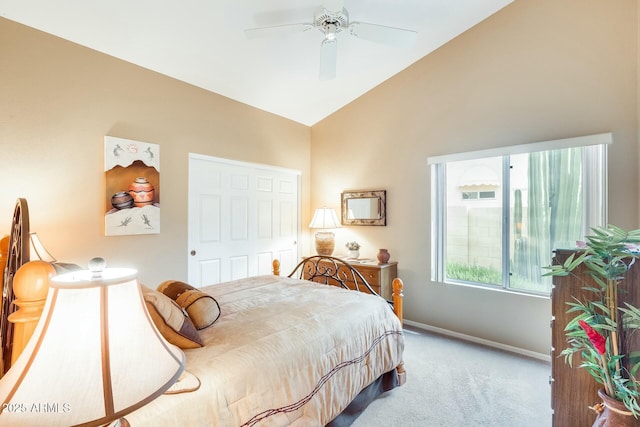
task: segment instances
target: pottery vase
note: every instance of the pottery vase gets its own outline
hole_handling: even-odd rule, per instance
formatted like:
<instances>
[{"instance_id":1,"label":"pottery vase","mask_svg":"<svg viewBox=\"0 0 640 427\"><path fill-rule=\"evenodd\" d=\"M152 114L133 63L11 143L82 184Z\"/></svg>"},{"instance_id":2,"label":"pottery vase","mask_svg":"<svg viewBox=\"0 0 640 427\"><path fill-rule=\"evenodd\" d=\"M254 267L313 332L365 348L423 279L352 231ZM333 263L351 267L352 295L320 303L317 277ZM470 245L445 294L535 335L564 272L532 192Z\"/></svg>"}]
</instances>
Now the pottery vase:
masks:
<instances>
[{"instance_id":1,"label":"pottery vase","mask_svg":"<svg viewBox=\"0 0 640 427\"><path fill-rule=\"evenodd\" d=\"M602 410L599 413L592 427L640 427L640 419L636 419L631 412L627 409L623 403L606 395L604 389L600 389L598 392L598 396L602 399L602 405L599 405Z\"/></svg>"},{"instance_id":2,"label":"pottery vase","mask_svg":"<svg viewBox=\"0 0 640 427\"><path fill-rule=\"evenodd\" d=\"M348 253L348 258L352 259L356 259L359 258L359 250L349 250Z\"/></svg>"},{"instance_id":3,"label":"pottery vase","mask_svg":"<svg viewBox=\"0 0 640 427\"><path fill-rule=\"evenodd\" d=\"M154 188L152 184L148 182L147 178L142 177L138 177L130 184L129 189L129 193L132 197L136 207L142 207L152 205L154 198Z\"/></svg>"},{"instance_id":4,"label":"pottery vase","mask_svg":"<svg viewBox=\"0 0 640 427\"><path fill-rule=\"evenodd\" d=\"M129 193L125 191L121 191L114 194L111 199L111 203L114 208L119 209L125 209L132 208L134 205L133 197Z\"/></svg>"},{"instance_id":5,"label":"pottery vase","mask_svg":"<svg viewBox=\"0 0 640 427\"><path fill-rule=\"evenodd\" d=\"M332 256L335 246L335 236L333 232L317 232L315 236L315 246L317 254L323 256Z\"/></svg>"},{"instance_id":6,"label":"pottery vase","mask_svg":"<svg viewBox=\"0 0 640 427\"><path fill-rule=\"evenodd\" d=\"M377 258L379 262L379 264L387 264L390 258L390 254L387 249L379 249L379 251L377 255Z\"/></svg>"}]
</instances>

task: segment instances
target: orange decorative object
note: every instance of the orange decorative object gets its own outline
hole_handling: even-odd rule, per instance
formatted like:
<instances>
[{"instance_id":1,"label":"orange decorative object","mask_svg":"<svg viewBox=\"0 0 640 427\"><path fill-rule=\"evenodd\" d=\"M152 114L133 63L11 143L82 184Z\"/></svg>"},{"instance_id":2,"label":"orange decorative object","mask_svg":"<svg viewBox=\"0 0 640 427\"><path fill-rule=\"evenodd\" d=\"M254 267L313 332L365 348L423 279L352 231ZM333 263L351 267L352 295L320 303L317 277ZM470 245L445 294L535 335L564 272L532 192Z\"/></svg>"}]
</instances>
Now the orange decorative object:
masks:
<instances>
[{"instance_id":1,"label":"orange decorative object","mask_svg":"<svg viewBox=\"0 0 640 427\"><path fill-rule=\"evenodd\" d=\"M403 296L404 298L403 291L404 285L402 279L396 277L392 282L393 293L392 296L394 311L401 323L403 323Z\"/></svg>"},{"instance_id":2,"label":"orange decorative object","mask_svg":"<svg viewBox=\"0 0 640 427\"><path fill-rule=\"evenodd\" d=\"M8 254L9 242L10 238L9 235L4 235L0 240L0 260L5 260L6 262L6 255Z\"/></svg>"},{"instance_id":3,"label":"orange decorative object","mask_svg":"<svg viewBox=\"0 0 640 427\"><path fill-rule=\"evenodd\" d=\"M146 178L142 177L137 177L135 181L130 184L129 189L129 193L132 197L136 207L142 207L153 204L154 196L155 191L153 186Z\"/></svg>"},{"instance_id":4,"label":"orange decorative object","mask_svg":"<svg viewBox=\"0 0 640 427\"><path fill-rule=\"evenodd\" d=\"M33 333L44 308L49 288L49 279L55 275L55 269L50 263L42 261L32 261L25 264L16 271L13 282L13 286L15 298L14 302L18 309L9 316L8 320L14 324L12 353L11 356L11 363L13 364L23 350Z\"/></svg>"},{"instance_id":5,"label":"orange decorative object","mask_svg":"<svg viewBox=\"0 0 640 427\"><path fill-rule=\"evenodd\" d=\"M0 289L2 288L4 280L4 274L6 263L7 265L9 242L10 238L7 234L0 239Z\"/></svg>"}]
</instances>

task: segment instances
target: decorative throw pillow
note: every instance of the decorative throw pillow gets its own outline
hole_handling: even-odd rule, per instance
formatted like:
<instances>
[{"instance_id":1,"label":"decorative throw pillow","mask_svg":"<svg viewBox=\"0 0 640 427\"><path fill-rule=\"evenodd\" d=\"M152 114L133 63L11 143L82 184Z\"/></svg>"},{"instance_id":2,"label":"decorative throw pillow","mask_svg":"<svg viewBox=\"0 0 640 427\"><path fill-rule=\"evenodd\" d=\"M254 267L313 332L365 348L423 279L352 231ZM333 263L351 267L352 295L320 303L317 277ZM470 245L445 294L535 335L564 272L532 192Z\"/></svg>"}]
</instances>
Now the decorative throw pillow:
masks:
<instances>
[{"instance_id":1,"label":"decorative throw pillow","mask_svg":"<svg viewBox=\"0 0 640 427\"><path fill-rule=\"evenodd\" d=\"M172 299L181 307L186 310L189 316L198 330L206 328L212 325L219 317L221 313L220 306L214 297L192 286L182 282L173 280L163 281L158 287L158 290Z\"/></svg>"},{"instance_id":2,"label":"decorative throw pillow","mask_svg":"<svg viewBox=\"0 0 640 427\"><path fill-rule=\"evenodd\" d=\"M153 290L145 286L141 286L145 302L150 315L155 325L166 340L171 343L183 349L202 347L204 344L193 323L189 317L185 314L177 303L163 294Z\"/></svg>"}]
</instances>

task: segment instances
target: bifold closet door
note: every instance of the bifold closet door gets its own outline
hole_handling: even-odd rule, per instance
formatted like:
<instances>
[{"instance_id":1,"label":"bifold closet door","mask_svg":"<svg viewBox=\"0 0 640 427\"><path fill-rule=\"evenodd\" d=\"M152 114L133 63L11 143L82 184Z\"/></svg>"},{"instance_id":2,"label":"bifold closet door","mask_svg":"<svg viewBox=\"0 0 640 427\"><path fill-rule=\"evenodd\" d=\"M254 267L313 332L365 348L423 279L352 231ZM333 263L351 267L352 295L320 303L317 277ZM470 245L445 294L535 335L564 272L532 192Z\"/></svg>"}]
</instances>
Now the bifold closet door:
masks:
<instances>
[{"instance_id":1,"label":"bifold closet door","mask_svg":"<svg viewBox=\"0 0 640 427\"><path fill-rule=\"evenodd\" d=\"M189 156L188 267L189 283L197 287L262 274L272 274L272 261L275 257L280 260L283 274L293 268L299 256L297 244L299 233L299 190L300 172L271 166L239 162L193 154Z\"/></svg>"}]
</instances>

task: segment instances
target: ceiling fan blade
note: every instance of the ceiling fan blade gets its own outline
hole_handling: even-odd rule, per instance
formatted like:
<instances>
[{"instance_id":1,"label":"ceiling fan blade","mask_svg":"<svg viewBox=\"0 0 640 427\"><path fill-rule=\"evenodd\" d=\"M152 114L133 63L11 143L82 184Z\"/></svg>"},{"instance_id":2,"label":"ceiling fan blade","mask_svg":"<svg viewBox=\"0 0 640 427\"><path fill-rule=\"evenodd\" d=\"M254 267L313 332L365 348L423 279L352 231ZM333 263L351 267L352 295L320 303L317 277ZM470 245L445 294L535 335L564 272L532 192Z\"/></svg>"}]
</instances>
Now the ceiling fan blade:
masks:
<instances>
[{"instance_id":1,"label":"ceiling fan blade","mask_svg":"<svg viewBox=\"0 0 640 427\"><path fill-rule=\"evenodd\" d=\"M321 45L320 60L320 80L330 80L336 78L337 52L337 39L324 39Z\"/></svg>"},{"instance_id":2,"label":"ceiling fan blade","mask_svg":"<svg viewBox=\"0 0 640 427\"><path fill-rule=\"evenodd\" d=\"M322 5L327 11L334 12L339 12L343 10L344 5L344 1L342 0L324 0Z\"/></svg>"},{"instance_id":3,"label":"ceiling fan blade","mask_svg":"<svg viewBox=\"0 0 640 427\"><path fill-rule=\"evenodd\" d=\"M409 30L373 24L358 22L354 22L349 25L349 31L351 35L367 40L379 43L400 47L412 47L417 39L417 32Z\"/></svg>"},{"instance_id":4,"label":"ceiling fan blade","mask_svg":"<svg viewBox=\"0 0 640 427\"><path fill-rule=\"evenodd\" d=\"M274 26L254 28L244 30L245 36L248 38L253 38L274 37L294 33L304 32L309 30L313 28L313 24L307 23L299 23L297 24L290 24Z\"/></svg>"}]
</instances>

